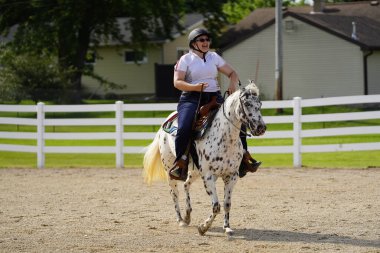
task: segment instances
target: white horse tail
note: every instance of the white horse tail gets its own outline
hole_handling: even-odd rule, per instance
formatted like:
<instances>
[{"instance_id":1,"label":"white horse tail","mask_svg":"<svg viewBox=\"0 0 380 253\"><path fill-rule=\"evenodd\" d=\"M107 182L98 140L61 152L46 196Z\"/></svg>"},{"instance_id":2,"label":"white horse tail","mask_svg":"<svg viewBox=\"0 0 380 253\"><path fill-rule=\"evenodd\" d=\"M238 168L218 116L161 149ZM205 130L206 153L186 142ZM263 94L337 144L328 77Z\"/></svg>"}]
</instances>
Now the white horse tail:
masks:
<instances>
[{"instance_id":1,"label":"white horse tail","mask_svg":"<svg viewBox=\"0 0 380 253\"><path fill-rule=\"evenodd\" d=\"M148 184L150 185L153 181L163 181L168 179L168 176L162 163L160 154L159 149L159 131L156 135L153 141L147 148L147 150L144 156L143 163L143 173L144 181Z\"/></svg>"}]
</instances>

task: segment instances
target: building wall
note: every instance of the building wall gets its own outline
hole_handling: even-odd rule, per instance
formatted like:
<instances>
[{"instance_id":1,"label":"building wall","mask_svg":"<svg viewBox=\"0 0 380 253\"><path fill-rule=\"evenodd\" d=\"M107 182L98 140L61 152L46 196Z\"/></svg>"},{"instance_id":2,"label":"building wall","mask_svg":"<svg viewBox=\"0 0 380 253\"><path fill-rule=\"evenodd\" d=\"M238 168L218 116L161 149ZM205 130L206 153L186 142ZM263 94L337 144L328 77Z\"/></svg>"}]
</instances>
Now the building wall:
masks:
<instances>
[{"instance_id":1,"label":"building wall","mask_svg":"<svg viewBox=\"0 0 380 253\"><path fill-rule=\"evenodd\" d=\"M127 85L127 88L123 89L119 89L105 90L99 87L99 83L95 80L88 77L84 77L82 79L86 92L92 93L95 92L99 95L104 95L108 93L114 93L119 95L128 94L155 94L155 64L172 64L174 66L177 61L177 49L188 49L187 33L176 38L172 41L168 41L159 47L151 47L147 52L148 62L140 65L132 64L128 64L124 62L123 53L126 48L117 49L114 47L104 47L97 50L101 59L97 59L94 68L95 72L113 82Z\"/></svg>"},{"instance_id":2,"label":"building wall","mask_svg":"<svg viewBox=\"0 0 380 253\"><path fill-rule=\"evenodd\" d=\"M126 85L126 88L120 89L105 90L99 87L99 83L94 79L87 77L83 77L82 81L86 92L93 93L100 95L104 95L108 93L113 93L118 95L129 94L155 94L155 69L154 67L155 63L162 63L162 49L158 47L152 47L147 50L147 62L140 64L133 64L124 62L124 52L126 48L117 49L114 47L103 47L98 50L99 57L94 65L94 70L95 72L108 80L118 84Z\"/></svg>"},{"instance_id":3,"label":"building wall","mask_svg":"<svg viewBox=\"0 0 380 253\"><path fill-rule=\"evenodd\" d=\"M245 85L250 80L254 80L256 84L257 84L264 99L272 99L274 92L274 66L275 62L274 45L274 27L267 28L258 34L245 40L223 52L223 58L236 70L243 85ZM222 90L226 90L228 86L228 79L224 76L221 78Z\"/></svg>"},{"instance_id":4,"label":"building wall","mask_svg":"<svg viewBox=\"0 0 380 253\"><path fill-rule=\"evenodd\" d=\"M363 53L359 47L347 41L330 34L315 27L301 22L295 19L288 18L296 23L296 28L294 32L288 32L284 31L284 98L290 98L294 96L300 96L305 98L353 95L364 95L363 57Z\"/></svg>"},{"instance_id":5,"label":"building wall","mask_svg":"<svg viewBox=\"0 0 380 253\"><path fill-rule=\"evenodd\" d=\"M176 38L172 41L168 41L168 42L164 44L163 49L164 61L163 59L164 64L173 64L173 67L177 61L177 50L180 49L188 49L187 34L185 34Z\"/></svg>"},{"instance_id":6,"label":"building wall","mask_svg":"<svg viewBox=\"0 0 380 253\"><path fill-rule=\"evenodd\" d=\"M283 99L290 99L296 96L307 98L327 97L351 95L360 95L364 94L363 58L363 54L359 47L315 27L302 22L291 17L286 17L283 21L292 20L295 24L297 28L293 31L283 31ZM272 25L254 36L223 52L224 57L238 72L242 82L248 79L252 79L256 81L265 99L275 99L275 25ZM226 87L227 78L223 78L223 87Z\"/></svg>"},{"instance_id":7,"label":"building wall","mask_svg":"<svg viewBox=\"0 0 380 253\"><path fill-rule=\"evenodd\" d=\"M376 51L378 52L375 52L367 58L368 60L367 65L368 63L368 94L380 94L380 51Z\"/></svg>"}]
</instances>

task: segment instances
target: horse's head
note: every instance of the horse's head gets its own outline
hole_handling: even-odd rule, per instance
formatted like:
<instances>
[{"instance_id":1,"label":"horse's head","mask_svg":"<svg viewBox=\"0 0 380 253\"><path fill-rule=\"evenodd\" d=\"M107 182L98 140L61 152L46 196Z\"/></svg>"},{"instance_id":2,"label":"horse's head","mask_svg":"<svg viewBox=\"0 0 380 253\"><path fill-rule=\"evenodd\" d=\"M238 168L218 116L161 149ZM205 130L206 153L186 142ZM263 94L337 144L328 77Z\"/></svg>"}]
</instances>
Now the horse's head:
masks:
<instances>
[{"instance_id":1,"label":"horse's head","mask_svg":"<svg viewBox=\"0 0 380 253\"><path fill-rule=\"evenodd\" d=\"M262 104L259 98L259 88L255 85L253 81L249 81L251 82L246 87L241 89L239 96L240 104L238 111L239 118L249 129L251 133L255 136L259 136L264 134L266 130L266 125L263 120L261 113L261 106Z\"/></svg>"}]
</instances>

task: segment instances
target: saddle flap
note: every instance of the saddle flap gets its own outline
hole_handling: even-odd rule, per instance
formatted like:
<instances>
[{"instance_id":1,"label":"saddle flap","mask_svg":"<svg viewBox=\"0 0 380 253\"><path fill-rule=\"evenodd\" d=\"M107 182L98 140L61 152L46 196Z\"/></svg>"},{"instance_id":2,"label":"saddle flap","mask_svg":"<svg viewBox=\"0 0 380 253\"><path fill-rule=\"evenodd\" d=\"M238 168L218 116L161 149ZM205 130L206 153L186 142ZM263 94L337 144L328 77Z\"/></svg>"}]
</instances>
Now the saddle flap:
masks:
<instances>
[{"instance_id":1,"label":"saddle flap","mask_svg":"<svg viewBox=\"0 0 380 253\"><path fill-rule=\"evenodd\" d=\"M197 120L195 127L195 128L193 131L195 140L202 138L206 132L210 127L212 122L215 117L216 113L218 112L218 108L212 110L205 116Z\"/></svg>"}]
</instances>

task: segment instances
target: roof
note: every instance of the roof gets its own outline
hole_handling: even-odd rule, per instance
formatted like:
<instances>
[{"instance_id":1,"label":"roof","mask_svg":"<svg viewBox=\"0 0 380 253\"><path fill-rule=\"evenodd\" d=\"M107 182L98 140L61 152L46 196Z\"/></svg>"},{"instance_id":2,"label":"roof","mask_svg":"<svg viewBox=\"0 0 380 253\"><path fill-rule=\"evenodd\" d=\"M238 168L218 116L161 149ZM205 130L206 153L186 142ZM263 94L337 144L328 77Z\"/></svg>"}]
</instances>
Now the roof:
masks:
<instances>
[{"instance_id":1,"label":"roof","mask_svg":"<svg viewBox=\"0 0 380 253\"><path fill-rule=\"evenodd\" d=\"M362 2L339 3L333 4L325 4L323 13L312 13L312 7L308 6L293 7L283 8L283 14L284 18L289 16L314 26L357 45L364 49L380 50L380 6L378 1L373 1L369 2L366 1ZM275 23L275 8L261 8L256 10L240 22L225 32L221 39L220 47L223 51L252 36L267 28ZM352 22L356 23L356 32L358 39L352 38Z\"/></svg>"}]
</instances>

